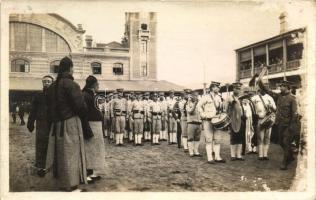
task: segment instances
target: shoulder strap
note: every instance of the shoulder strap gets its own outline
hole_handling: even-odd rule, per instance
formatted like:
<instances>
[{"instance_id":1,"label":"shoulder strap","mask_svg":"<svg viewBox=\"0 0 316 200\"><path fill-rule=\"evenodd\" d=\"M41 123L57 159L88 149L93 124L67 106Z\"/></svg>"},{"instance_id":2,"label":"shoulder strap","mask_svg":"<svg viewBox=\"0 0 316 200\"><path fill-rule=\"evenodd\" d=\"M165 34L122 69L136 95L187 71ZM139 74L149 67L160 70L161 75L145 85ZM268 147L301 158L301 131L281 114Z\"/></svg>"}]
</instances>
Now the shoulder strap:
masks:
<instances>
[{"instance_id":1,"label":"shoulder strap","mask_svg":"<svg viewBox=\"0 0 316 200\"><path fill-rule=\"evenodd\" d=\"M263 104L266 111L268 112L268 109L260 93L259 96Z\"/></svg>"}]
</instances>

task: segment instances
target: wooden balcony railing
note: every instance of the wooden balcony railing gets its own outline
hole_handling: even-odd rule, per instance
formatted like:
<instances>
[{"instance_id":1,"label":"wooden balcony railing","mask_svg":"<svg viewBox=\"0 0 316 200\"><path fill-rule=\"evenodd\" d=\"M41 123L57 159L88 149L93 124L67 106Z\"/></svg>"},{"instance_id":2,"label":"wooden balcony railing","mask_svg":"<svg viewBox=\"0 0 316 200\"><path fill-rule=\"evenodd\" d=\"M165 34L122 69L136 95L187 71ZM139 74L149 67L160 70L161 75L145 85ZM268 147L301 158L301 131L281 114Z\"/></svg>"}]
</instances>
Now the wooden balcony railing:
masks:
<instances>
[{"instance_id":1,"label":"wooden balcony railing","mask_svg":"<svg viewBox=\"0 0 316 200\"><path fill-rule=\"evenodd\" d=\"M279 73L284 71L284 67L283 64L273 64L268 66L268 73L271 74ZM286 67L286 71L289 71L299 69L301 65L301 60L300 59L296 60L288 61ZM251 69L247 70L241 70L240 73L240 78L250 78L251 76ZM255 73L259 74L261 72L262 68L254 68L254 75Z\"/></svg>"}]
</instances>

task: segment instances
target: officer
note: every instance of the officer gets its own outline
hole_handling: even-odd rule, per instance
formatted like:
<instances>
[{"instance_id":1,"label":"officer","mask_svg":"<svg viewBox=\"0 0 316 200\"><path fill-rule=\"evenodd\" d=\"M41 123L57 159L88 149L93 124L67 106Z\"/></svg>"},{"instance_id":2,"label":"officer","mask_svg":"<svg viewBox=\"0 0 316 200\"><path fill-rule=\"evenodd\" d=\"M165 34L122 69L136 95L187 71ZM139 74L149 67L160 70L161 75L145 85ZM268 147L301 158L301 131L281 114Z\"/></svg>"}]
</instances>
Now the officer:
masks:
<instances>
[{"instance_id":1,"label":"officer","mask_svg":"<svg viewBox=\"0 0 316 200\"><path fill-rule=\"evenodd\" d=\"M201 100L199 104L199 110L201 117L203 121L204 134L206 141L206 147L207 159L208 163L213 164L216 162L219 163L225 163L225 159L224 161L220 156L220 149L221 135L223 134L221 130L215 130L211 122L212 118L216 116L218 114L223 112L223 104L222 99L219 93L219 89L221 83L212 81L210 85L209 90L210 92L204 96ZM214 150L215 157L213 160L213 152Z\"/></svg>"},{"instance_id":2,"label":"officer","mask_svg":"<svg viewBox=\"0 0 316 200\"><path fill-rule=\"evenodd\" d=\"M144 107L145 116L144 117L144 140L146 141L150 141L151 139L151 123L152 122L148 121L149 110L149 106L152 101L151 99L150 101L150 94L149 92L145 92L143 101Z\"/></svg>"},{"instance_id":3,"label":"officer","mask_svg":"<svg viewBox=\"0 0 316 200\"><path fill-rule=\"evenodd\" d=\"M198 149L199 148L199 144L201 132L201 121L197 106L198 104L198 92L194 91L188 96L188 102L186 108L187 114L188 134L188 145L189 153L190 157L197 156L197 157L201 157L201 156Z\"/></svg>"},{"instance_id":4,"label":"officer","mask_svg":"<svg viewBox=\"0 0 316 200\"><path fill-rule=\"evenodd\" d=\"M152 144L155 145L159 145L159 135L161 131L161 126L162 126L161 122L163 109L161 104L158 100L158 94L156 93L154 93L153 98L153 102L151 102L150 107L149 118L148 120L152 122Z\"/></svg>"},{"instance_id":5,"label":"officer","mask_svg":"<svg viewBox=\"0 0 316 200\"><path fill-rule=\"evenodd\" d=\"M114 98L112 104L112 116L115 120L115 135L116 145L118 146L122 146L123 144L123 136L125 131L126 119L127 107L127 103L125 99L123 97L123 89L117 89L118 97L119 98Z\"/></svg>"},{"instance_id":6,"label":"officer","mask_svg":"<svg viewBox=\"0 0 316 200\"><path fill-rule=\"evenodd\" d=\"M167 141L167 137L168 123L168 116L167 114L168 106L166 101L164 92L160 92L159 95L159 100L161 107L162 111L162 115L161 120L162 126L160 134L160 141Z\"/></svg>"},{"instance_id":7,"label":"officer","mask_svg":"<svg viewBox=\"0 0 316 200\"><path fill-rule=\"evenodd\" d=\"M136 92L137 98L137 99L132 102L131 107L131 111L130 120L133 124L134 130L134 142L135 146L143 145L142 144L142 139L144 120L144 105L142 99L142 95L139 91L137 94Z\"/></svg>"},{"instance_id":8,"label":"officer","mask_svg":"<svg viewBox=\"0 0 316 200\"><path fill-rule=\"evenodd\" d=\"M279 142L283 150L283 160L281 165L280 170L287 170L288 165L294 160L293 153L291 147L291 142L293 138L297 119L296 120L297 114L297 103L295 98L290 92L292 82L285 81L281 81L280 87L281 93L276 93L272 91L265 87L261 79L258 79L258 86L268 94L275 99L277 99L275 124L278 126Z\"/></svg>"},{"instance_id":9,"label":"officer","mask_svg":"<svg viewBox=\"0 0 316 200\"><path fill-rule=\"evenodd\" d=\"M177 122L175 118L174 119L173 110L174 106L176 102L176 99L174 95L174 90L170 90L169 92L169 96L167 100L167 104L168 112L167 110L168 116L168 136L169 144L176 144Z\"/></svg>"}]
</instances>

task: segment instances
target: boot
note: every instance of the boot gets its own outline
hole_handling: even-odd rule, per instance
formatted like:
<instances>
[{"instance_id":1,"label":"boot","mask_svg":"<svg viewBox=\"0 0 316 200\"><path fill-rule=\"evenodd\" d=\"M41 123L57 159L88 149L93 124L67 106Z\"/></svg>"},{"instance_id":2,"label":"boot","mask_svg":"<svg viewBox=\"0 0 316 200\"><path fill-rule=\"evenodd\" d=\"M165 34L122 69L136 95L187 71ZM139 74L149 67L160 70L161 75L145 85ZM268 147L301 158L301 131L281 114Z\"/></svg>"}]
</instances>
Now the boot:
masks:
<instances>
[{"instance_id":1,"label":"boot","mask_svg":"<svg viewBox=\"0 0 316 200\"><path fill-rule=\"evenodd\" d=\"M177 141L177 133L175 131L173 134L173 141L176 145Z\"/></svg>"},{"instance_id":2,"label":"boot","mask_svg":"<svg viewBox=\"0 0 316 200\"><path fill-rule=\"evenodd\" d=\"M188 142L186 137L183 137L183 147L185 151L188 150Z\"/></svg>"},{"instance_id":3,"label":"boot","mask_svg":"<svg viewBox=\"0 0 316 200\"><path fill-rule=\"evenodd\" d=\"M194 155L200 157L201 156L198 149L199 147L199 141L194 141Z\"/></svg>"},{"instance_id":4,"label":"boot","mask_svg":"<svg viewBox=\"0 0 316 200\"><path fill-rule=\"evenodd\" d=\"M192 158L194 155L194 143L192 141L188 141L188 146L189 154Z\"/></svg>"},{"instance_id":5,"label":"boot","mask_svg":"<svg viewBox=\"0 0 316 200\"><path fill-rule=\"evenodd\" d=\"M230 145L231 153L231 160L234 161L236 160L236 145Z\"/></svg>"},{"instance_id":6,"label":"boot","mask_svg":"<svg viewBox=\"0 0 316 200\"><path fill-rule=\"evenodd\" d=\"M269 144L265 145L263 145L263 156L264 160L269 160L268 157Z\"/></svg>"},{"instance_id":7,"label":"boot","mask_svg":"<svg viewBox=\"0 0 316 200\"><path fill-rule=\"evenodd\" d=\"M215 157L215 162L224 163L225 163L225 160L222 159L220 155L220 144L216 144L214 145Z\"/></svg>"},{"instance_id":8,"label":"boot","mask_svg":"<svg viewBox=\"0 0 316 200\"><path fill-rule=\"evenodd\" d=\"M212 153L212 148L213 148L211 143L207 143L206 145L206 149L207 159L208 163L214 163Z\"/></svg>"},{"instance_id":9,"label":"boot","mask_svg":"<svg viewBox=\"0 0 316 200\"><path fill-rule=\"evenodd\" d=\"M241 157L243 156L241 155L242 153L242 144L238 144L236 145L237 147L237 153L236 151L237 156L237 160L239 160L243 161L245 159Z\"/></svg>"},{"instance_id":10,"label":"boot","mask_svg":"<svg viewBox=\"0 0 316 200\"><path fill-rule=\"evenodd\" d=\"M121 133L120 136L120 144L124 145L123 144L123 140L124 142L123 138L124 140L124 133Z\"/></svg>"},{"instance_id":11,"label":"boot","mask_svg":"<svg viewBox=\"0 0 316 200\"><path fill-rule=\"evenodd\" d=\"M263 146L264 145L260 144L258 146L258 156L259 156L258 160L263 160Z\"/></svg>"},{"instance_id":12,"label":"boot","mask_svg":"<svg viewBox=\"0 0 316 200\"><path fill-rule=\"evenodd\" d=\"M115 134L115 140L117 147L120 143L119 136L121 134Z\"/></svg>"}]
</instances>

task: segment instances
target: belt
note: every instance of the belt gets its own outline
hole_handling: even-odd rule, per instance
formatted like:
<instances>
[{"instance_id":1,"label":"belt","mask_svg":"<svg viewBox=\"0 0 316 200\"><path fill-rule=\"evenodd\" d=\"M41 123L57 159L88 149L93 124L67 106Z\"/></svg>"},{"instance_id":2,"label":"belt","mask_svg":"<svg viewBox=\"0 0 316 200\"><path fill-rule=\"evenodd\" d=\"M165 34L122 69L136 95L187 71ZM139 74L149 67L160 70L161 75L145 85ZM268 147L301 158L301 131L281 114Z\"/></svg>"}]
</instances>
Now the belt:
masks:
<instances>
[{"instance_id":1,"label":"belt","mask_svg":"<svg viewBox=\"0 0 316 200\"><path fill-rule=\"evenodd\" d=\"M114 112L120 112L122 110L120 109L114 109Z\"/></svg>"},{"instance_id":2,"label":"belt","mask_svg":"<svg viewBox=\"0 0 316 200\"><path fill-rule=\"evenodd\" d=\"M154 116L161 115L163 113L159 112L152 112L153 117Z\"/></svg>"},{"instance_id":3,"label":"belt","mask_svg":"<svg viewBox=\"0 0 316 200\"><path fill-rule=\"evenodd\" d=\"M187 122L187 124L193 124L200 125L201 123L202 122L198 122L192 121L194 122Z\"/></svg>"}]
</instances>

